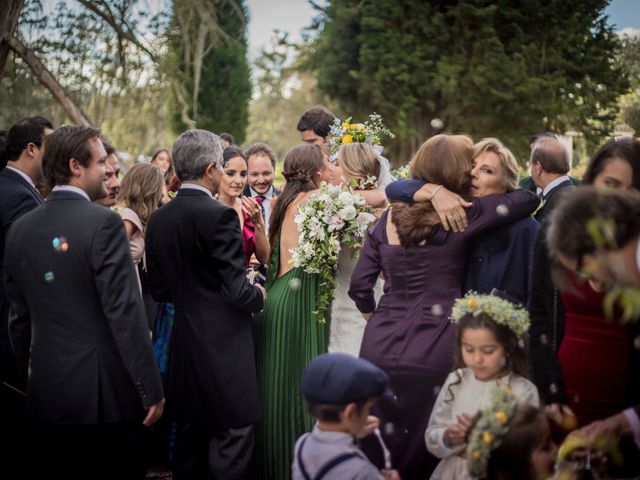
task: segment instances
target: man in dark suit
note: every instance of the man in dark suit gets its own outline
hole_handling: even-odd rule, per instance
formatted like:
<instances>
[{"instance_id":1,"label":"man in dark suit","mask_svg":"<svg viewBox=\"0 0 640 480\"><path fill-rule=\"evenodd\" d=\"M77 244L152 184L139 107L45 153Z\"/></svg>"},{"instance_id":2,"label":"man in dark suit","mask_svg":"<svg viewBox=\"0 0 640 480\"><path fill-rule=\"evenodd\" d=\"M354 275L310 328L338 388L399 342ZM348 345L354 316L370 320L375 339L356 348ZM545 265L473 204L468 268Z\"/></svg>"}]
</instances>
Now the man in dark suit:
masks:
<instances>
[{"instance_id":1,"label":"man in dark suit","mask_svg":"<svg viewBox=\"0 0 640 480\"><path fill-rule=\"evenodd\" d=\"M535 185L542 189L542 205L534 216L541 224L535 240L530 280L529 311L531 319L530 340L530 364L532 379L538 388L541 399L547 404L557 404L556 409L565 403L563 379L556 373L561 371L558 362L557 355L564 333L564 311L560 293L553 285L546 237L551 213L562 201L565 194L577 188L566 174L569 170L569 159L567 149L556 139L542 139L536 145L531 155L532 175Z\"/></svg>"},{"instance_id":2,"label":"man in dark suit","mask_svg":"<svg viewBox=\"0 0 640 480\"><path fill-rule=\"evenodd\" d=\"M150 426L161 416L164 403L161 381L149 338L144 310L123 224L118 215L90 202L105 195L106 154L96 129L84 127L61 127L48 137L42 163L45 180L51 191L46 202L17 220L9 231L4 259L6 292L11 305L9 331L19 370L27 377L27 415L33 426L31 452L32 477L93 478L145 478L145 469L141 440L146 426Z\"/></svg>"},{"instance_id":3,"label":"man in dark suit","mask_svg":"<svg viewBox=\"0 0 640 480\"><path fill-rule=\"evenodd\" d=\"M148 226L146 238L147 263L154 299L160 302L172 302L175 307L175 318L171 341L167 387L168 409L176 420L176 433L173 467L173 480L204 478L237 480L250 477L250 466L254 445L254 425L259 417L258 391L250 313L261 311L265 297L264 289L258 285L252 286L245 277L245 259L238 214L212 198L222 175L222 143L216 134L202 130L191 130L182 134L173 145L172 154L176 174L182 183L176 198L152 214Z\"/></svg>"},{"instance_id":4,"label":"man in dark suit","mask_svg":"<svg viewBox=\"0 0 640 480\"><path fill-rule=\"evenodd\" d=\"M570 161L568 152L564 146L558 141L554 139L545 138L536 143L530 157L532 179L536 186L543 191L541 193L542 204L535 214L535 218L541 223L549 212L552 211L560 197L559 194L567 188L571 189L575 186L568 175L570 168Z\"/></svg>"},{"instance_id":5,"label":"man in dark suit","mask_svg":"<svg viewBox=\"0 0 640 480\"><path fill-rule=\"evenodd\" d=\"M5 166L0 172L0 406L0 423L5 447L0 455L1 463L11 470L19 468L20 456L26 449L22 442L25 438L24 412L24 379L19 375L15 362L14 354L9 341L8 326L9 304L5 291L3 278L4 272L3 258L7 233L12 224L20 217L43 203L43 199L35 186L42 182L41 163L42 142L45 136L52 132L52 124L42 117L32 117L21 120L11 127L8 133L4 151L0 153L0 164Z\"/></svg>"}]
</instances>

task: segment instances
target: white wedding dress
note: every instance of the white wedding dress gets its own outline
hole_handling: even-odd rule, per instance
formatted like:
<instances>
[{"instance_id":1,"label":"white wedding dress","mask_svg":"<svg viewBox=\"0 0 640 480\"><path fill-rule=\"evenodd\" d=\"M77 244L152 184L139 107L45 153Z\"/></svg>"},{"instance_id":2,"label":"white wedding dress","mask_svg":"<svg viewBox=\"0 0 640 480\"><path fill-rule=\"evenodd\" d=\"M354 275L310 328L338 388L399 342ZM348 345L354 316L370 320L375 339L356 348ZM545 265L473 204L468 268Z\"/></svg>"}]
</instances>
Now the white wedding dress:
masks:
<instances>
[{"instance_id":1,"label":"white wedding dress","mask_svg":"<svg viewBox=\"0 0 640 480\"><path fill-rule=\"evenodd\" d=\"M336 286L331 308L330 327L330 333L328 351L333 353L338 352L358 356L366 323L363 316L356 307L354 302L348 295L350 282L357 260L352 254L352 249L343 246L338 257L338 265L336 275ZM376 303L382 294L383 288L383 281L378 279L374 292Z\"/></svg>"}]
</instances>

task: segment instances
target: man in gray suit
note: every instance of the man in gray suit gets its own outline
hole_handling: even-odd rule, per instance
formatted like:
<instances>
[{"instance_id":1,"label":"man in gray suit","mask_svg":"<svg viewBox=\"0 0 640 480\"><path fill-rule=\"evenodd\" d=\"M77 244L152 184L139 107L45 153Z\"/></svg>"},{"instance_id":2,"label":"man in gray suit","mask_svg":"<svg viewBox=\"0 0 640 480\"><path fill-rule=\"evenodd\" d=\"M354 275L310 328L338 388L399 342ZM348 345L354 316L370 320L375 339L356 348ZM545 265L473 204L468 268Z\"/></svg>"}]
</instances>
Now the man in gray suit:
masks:
<instances>
[{"instance_id":1,"label":"man in gray suit","mask_svg":"<svg viewBox=\"0 0 640 480\"><path fill-rule=\"evenodd\" d=\"M4 258L6 291L10 304L9 331L19 370L27 377L27 415L32 424L31 477L94 478L144 478L146 471L141 440L145 430L162 415L164 400L160 377L151 346L144 309L123 224L118 215L91 202L105 195L106 153L96 129L85 127L61 127L49 136L42 160L45 181L52 190L45 203L20 218L9 230Z\"/></svg>"}]
</instances>

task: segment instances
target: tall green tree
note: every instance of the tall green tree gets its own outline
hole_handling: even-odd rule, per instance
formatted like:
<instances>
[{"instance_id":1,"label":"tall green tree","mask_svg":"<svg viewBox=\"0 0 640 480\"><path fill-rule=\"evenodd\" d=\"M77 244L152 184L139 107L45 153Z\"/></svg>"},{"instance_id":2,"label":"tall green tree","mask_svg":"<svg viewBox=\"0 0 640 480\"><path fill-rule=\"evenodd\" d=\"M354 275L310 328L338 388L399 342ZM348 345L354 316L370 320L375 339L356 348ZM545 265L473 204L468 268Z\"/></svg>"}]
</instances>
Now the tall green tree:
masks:
<instances>
[{"instance_id":1,"label":"tall green tree","mask_svg":"<svg viewBox=\"0 0 640 480\"><path fill-rule=\"evenodd\" d=\"M251 94L250 70L247 58L247 11L243 1L217 0L176 0L173 4L173 14L170 36L170 48L186 100L186 112L176 108L172 120L173 129L178 132L190 126L195 126L216 132L228 132L234 135L236 142L241 143L245 140ZM192 122L186 122L184 118L189 118Z\"/></svg>"},{"instance_id":2,"label":"tall green tree","mask_svg":"<svg viewBox=\"0 0 640 480\"><path fill-rule=\"evenodd\" d=\"M404 163L422 140L434 132L431 120L437 117L444 122L445 130L469 133L475 137L498 136L524 159L528 152L528 136L543 129L561 133L570 129L583 133L588 142L595 144L611 132L616 115L618 97L628 89L626 68L614 60L621 44L603 15L608 0L587 0L580 2L557 0L435 0L428 2L417 0L332 0L315 21L319 32L309 66L318 72L319 87L353 115L360 117L371 111L378 111L397 135L393 153L395 163Z\"/></svg>"}]
</instances>

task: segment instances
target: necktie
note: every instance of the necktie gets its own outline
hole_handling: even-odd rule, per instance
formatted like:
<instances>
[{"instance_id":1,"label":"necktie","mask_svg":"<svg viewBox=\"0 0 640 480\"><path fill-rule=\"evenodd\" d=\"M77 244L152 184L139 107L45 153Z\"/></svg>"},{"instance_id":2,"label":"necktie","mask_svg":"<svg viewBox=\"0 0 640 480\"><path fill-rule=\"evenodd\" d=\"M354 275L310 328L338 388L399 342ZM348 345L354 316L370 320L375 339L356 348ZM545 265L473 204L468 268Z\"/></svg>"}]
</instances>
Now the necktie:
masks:
<instances>
[{"instance_id":1,"label":"necktie","mask_svg":"<svg viewBox=\"0 0 640 480\"><path fill-rule=\"evenodd\" d=\"M266 199L267 198L263 195L257 195L255 198L256 202L260 205L261 213L264 221L266 222L265 210L264 207L263 203Z\"/></svg>"}]
</instances>

